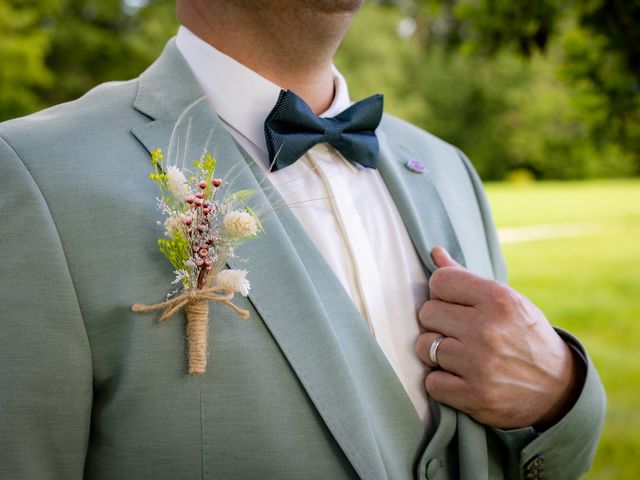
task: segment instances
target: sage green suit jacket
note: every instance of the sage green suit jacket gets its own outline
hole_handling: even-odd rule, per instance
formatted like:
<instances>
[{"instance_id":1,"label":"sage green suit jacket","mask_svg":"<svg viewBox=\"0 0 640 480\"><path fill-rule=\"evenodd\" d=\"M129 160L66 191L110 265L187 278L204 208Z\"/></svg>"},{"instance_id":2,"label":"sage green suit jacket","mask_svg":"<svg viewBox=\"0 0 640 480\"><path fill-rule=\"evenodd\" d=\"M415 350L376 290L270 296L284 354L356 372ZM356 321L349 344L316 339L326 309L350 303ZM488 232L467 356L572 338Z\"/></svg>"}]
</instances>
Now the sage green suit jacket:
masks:
<instances>
[{"instance_id":1,"label":"sage green suit jacket","mask_svg":"<svg viewBox=\"0 0 640 480\"><path fill-rule=\"evenodd\" d=\"M305 231L259 169L235 144L209 105L172 41L157 62L136 80L101 85L78 100L0 126L0 478L13 480L234 479L468 479L537 478L544 470L548 479L575 479L590 466L603 420L604 393L596 371L577 341L565 336L583 356L588 374L576 406L556 425L541 434L530 428L506 432L489 428L446 406L432 402L434 429L426 433L407 395L358 312ZM156 315L131 313L132 303L158 303L171 288L172 267L157 250L156 191L150 179L150 149L168 149L174 125L179 121L171 154L197 158L207 143L219 161L217 175L233 182L233 189L258 189L250 204L264 215L265 236L244 243L236 252L248 262L231 259L229 266L248 269L252 288L249 297L236 297L238 305L250 311L251 318L243 321L221 304L211 304L209 368L204 376L187 376L183 316L159 325ZM486 199L479 180L467 159L451 145L386 114L378 130L381 147L380 171L398 207L427 273L435 268L428 253L435 244L444 245L473 272L505 281L505 271ZM426 164L425 174L415 174L402 166L410 158Z\"/></svg>"}]
</instances>

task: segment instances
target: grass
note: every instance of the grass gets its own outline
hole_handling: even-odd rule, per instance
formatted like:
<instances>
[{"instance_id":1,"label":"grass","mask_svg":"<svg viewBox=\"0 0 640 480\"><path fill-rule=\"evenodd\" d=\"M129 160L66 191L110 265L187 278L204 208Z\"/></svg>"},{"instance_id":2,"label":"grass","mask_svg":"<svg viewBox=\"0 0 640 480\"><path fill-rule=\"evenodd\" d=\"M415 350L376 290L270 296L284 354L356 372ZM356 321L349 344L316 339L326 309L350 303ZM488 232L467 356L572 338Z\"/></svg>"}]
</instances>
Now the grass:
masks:
<instances>
[{"instance_id":1,"label":"grass","mask_svg":"<svg viewBox=\"0 0 640 480\"><path fill-rule=\"evenodd\" d=\"M511 286L527 296L542 309L553 324L569 330L580 338L594 361L607 390L608 406L606 424L594 465L585 478L589 480L618 480L637 479L640 471L640 290L640 180L610 180L566 183L547 182L521 185L505 184L487 184L487 190L498 228L540 224L569 223L587 224L591 227L581 236L553 238L506 244L503 248L509 266Z\"/></svg>"}]
</instances>

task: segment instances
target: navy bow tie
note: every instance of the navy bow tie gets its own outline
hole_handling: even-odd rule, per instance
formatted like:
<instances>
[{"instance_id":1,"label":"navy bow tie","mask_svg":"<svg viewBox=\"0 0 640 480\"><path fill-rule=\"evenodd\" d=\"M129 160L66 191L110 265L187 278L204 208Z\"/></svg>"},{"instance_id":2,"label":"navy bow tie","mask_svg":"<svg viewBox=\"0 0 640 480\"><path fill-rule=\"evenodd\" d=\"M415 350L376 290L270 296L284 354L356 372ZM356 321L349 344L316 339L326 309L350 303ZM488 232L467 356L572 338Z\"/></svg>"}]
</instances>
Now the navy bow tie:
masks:
<instances>
[{"instance_id":1,"label":"navy bow tie","mask_svg":"<svg viewBox=\"0 0 640 480\"><path fill-rule=\"evenodd\" d=\"M335 148L348 160L370 168L376 168L378 163L378 141L374 132L380 122L383 109L383 98L381 94L374 95L354 104L333 118L323 118L316 116L305 102L293 92L282 90L280 94L277 103L266 119L264 127L271 169L273 171L289 166L315 145L324 142L329 143Z\"/></svg>"}]
</instances>

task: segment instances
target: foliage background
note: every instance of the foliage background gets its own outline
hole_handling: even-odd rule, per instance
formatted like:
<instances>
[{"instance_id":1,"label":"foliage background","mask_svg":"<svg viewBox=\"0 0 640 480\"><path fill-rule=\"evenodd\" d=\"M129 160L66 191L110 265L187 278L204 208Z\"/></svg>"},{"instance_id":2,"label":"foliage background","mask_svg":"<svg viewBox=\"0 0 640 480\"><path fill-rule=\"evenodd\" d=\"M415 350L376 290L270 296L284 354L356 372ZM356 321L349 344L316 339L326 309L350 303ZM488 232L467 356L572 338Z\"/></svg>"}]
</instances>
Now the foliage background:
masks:
<instances>
[{"instance_id":1,"label":"foliage background","mask_svg":"<svg viewBox=\"0 0 640 480\"><path fill-rule=\"evenodd\" d=\"M637 240L640 234L640 179L583 181L593 178L640 176L640 0L369 0L354 22L335 60L348 80L352 98L357 99L376 92L384 92L387 111L412 122L465 150L484 179L511 181L487 185L499 228L578 225L584 233L504 245L514 287L531 297L557 325L570 329L584 341L601 371L609 396L608 418L603 439L590 479L633 479L640 470L640 398L636 347L640 334L634 320L640 316L640 257ZM173 0L0 0L0 122L78 97L100 82L133 78L152 62L176 30ZM565 183L531 182L536 179L584 179Z\"/></svg>"},{"instance_id":2,"label":"foliage background","mask_svg":"<svg viewBox=\"0 0 640 480\"><path fill-rule=\"evenodd\" d=\"M417 124L465 150L484 179L524 178L559 179L640 175L640 28L640 0L511 0L370 0L357 18L335 61L349 80L353 99L381 90L385 95L388 111ZM135 77L156 57L177 27L171 0L0 0L0 120L16 117L79 96L98 83Z\"/></svg>"}]
</instances>

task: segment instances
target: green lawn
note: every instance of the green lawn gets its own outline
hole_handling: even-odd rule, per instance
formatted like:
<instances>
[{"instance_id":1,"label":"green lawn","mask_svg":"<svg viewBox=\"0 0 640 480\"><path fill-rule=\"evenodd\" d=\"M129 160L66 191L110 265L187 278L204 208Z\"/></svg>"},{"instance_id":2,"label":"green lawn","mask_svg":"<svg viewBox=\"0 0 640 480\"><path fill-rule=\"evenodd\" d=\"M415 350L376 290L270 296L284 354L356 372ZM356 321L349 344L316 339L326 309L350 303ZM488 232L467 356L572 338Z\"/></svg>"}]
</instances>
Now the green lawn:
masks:
<instances>
[{"instance_id":1,"label":"green lawn","mask_svg":"<svg viewBox=\"0 0 640 480\"><path fill-rule=\"evenodd\" d=\"M487 189L498 228L542 224L583 224L588 228L574 236L522 241L503 245L509 268L511 285L539 305L552 323L576 334L586 346L602 377L608 396L607 418L604 432L593 468L585 478L589 480L615 480L638 479L640 470L640 180L620 180L558 183L550 182L520 185L506 184L487 184Z\"/></svg>"}]
</instances>

